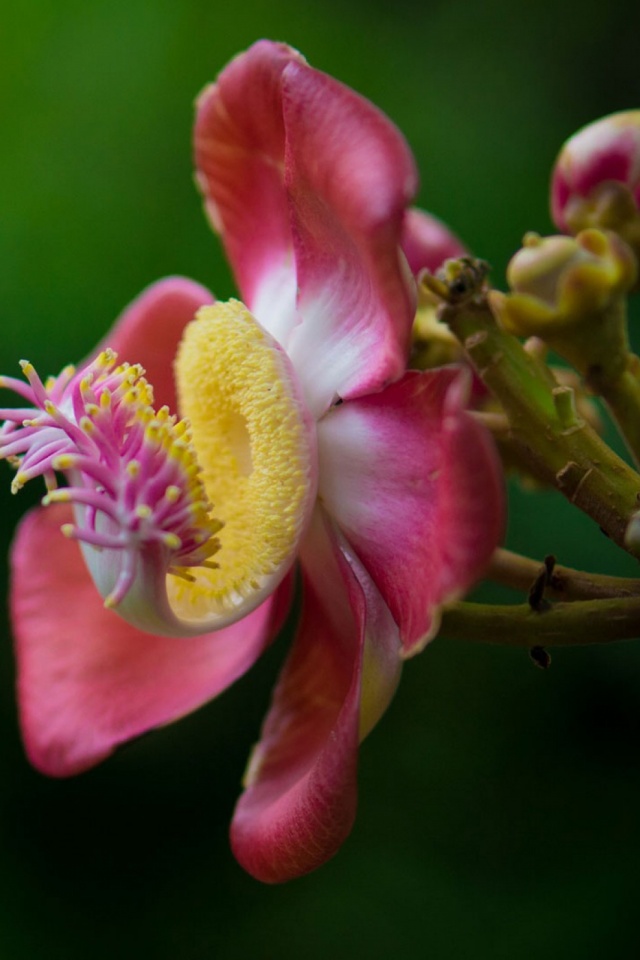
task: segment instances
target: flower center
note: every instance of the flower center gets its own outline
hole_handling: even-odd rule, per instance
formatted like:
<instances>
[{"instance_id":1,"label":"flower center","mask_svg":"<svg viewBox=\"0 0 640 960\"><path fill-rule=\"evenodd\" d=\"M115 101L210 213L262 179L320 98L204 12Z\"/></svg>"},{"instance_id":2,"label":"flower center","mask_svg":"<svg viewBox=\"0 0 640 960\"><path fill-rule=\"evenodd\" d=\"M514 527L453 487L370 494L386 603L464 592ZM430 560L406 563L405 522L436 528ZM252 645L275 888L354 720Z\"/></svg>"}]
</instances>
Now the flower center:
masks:
<instances>
[{"instance_id":1,"label":"flower center","mask_svg":"<svg viewBox=\"0 0 640 960\"><path fill-rule=\"evenodd\" d=\"M176 361L176 377L180 410L188 417L207 496L224 519L216 568L198 568L193 585L175 580L168 590L172 606L184 619L198 619L214 609L229 610L248 603L253 607L277 585L292 564L299 541L309 519L316 494L317 470L315 424L305 405L295 373L285 352L238 300L201 308L195 320L186 328Z\"/></svg>"},{"instance_id":2,"label":"flower center","mask_svg":"<svg viewBox=\"0 0 640 960\"><path fill-rule=\"evenodd\" d=\"M80 542L87 566L105 603L139 628L156 633L186 635L216 630L254 610L275 588L292 565L315 500L317 481L316 426L302 399L296 375L285 352L238 301L202 308L185 330L175 365L180 406L189 419L179 420L165 407L154 411L152 390L140 365L118 364L116 353L107 349L78 373L70 366L44 385L29 362L21 365L28 382L2 377L0 383L20 395L29 406L0 410L0 459L7 459L18 469L11 488L15 493L31 478L42 475L49 490L42 503L70 503L76 522L63 525L62 532ZM63 473L69 485L58 489L55 473ZM223 523L212 517L212 502Z\"/></svg>"},{"instance_id":3,"label":"flower center","mask_svg":"<svg viewBox=\"0 0 640 960\"><path fill-rule=\"evenodd\" d=\"M0 456L18 467L11 489L15 493L30 479L42 475L49 490L42 503L63 502L73 504L76 523L63 525L64 534L80 541L91 568L97 557L108 553L112 561L102 565L106 576L94 576L108 606L116 606L125 599L138 575L142 554L151 552L170 575L192 580L191 568L212 566L210 558L220 547L215 536L222 524L210 516L211 507L202 484L187 422L170 415L167 407L154 411L152 390L140 365L117 364L117 354L107 349L78 374L72 366L43 384L32 365L23 361L21 365L28 382L0 377L0 386L14 390L30 405L25 408L0 410L0 415L5 421L0 431ZM64 473L70 486L57 488L56 472Z\"/></svg>"}]
</instances>

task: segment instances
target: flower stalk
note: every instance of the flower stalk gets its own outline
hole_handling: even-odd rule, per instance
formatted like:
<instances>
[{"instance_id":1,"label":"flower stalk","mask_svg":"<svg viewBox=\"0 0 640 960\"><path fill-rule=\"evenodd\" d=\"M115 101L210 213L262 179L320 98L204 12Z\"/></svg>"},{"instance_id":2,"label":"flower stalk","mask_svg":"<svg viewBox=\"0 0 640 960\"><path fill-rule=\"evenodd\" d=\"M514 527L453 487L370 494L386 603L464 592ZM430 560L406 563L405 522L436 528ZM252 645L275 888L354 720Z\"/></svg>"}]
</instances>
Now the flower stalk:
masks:
<instances>
[{"instance_id":1,"label":"flower stalk","mask_svg":"<svg viewBox=\"0 0 640 960\"><path fill-rule=\"evenodd\" d=\"M544 595L553 599L565 601L600 600L605 599L628 599L640 596L640 579L619 577L581 571L556 564L554 557L547 557L543 563L500 547L493 555L486 577L492 581L514 589L530 592L540 577L544 576Z\"/></svg>"},{"instance_id":2,"label":"flower stalk","mask_svg":"<svg viewBox=\"0 0 640 960\"><path fill-rule=\"evenodd\" d=\"M640 559L640 544L627 542L625 535L630 522L638 509L640 500L640 475L619 457L577 413L570 388L560 386L541 358L526 350L517 338L499 327L490 308L484 278L478 271L477 261L451 261L446 279L425 277L424 282L442 298L441 318L458 337L478 375L500 403L509 422L510 441L533 475L556 488L572 503L592 518L615 543Z\"/></svg>"},{"instance_id":3,"label":"flower stalk","mask_svg":"<svg viewBox=\"0 0 640 960\"><path fill-rule=\"evenodd\" d=\"M511 605L471 603L462 601L451 605L443 612L440 635L447 638L524 648L555 646L574 646L606 643L636 638L640 633L640 596L624 598L585 600L557 603L540 610L534 610L529 603Z\"/></svg>"},{"instance_id":4,"label":"flower stalk","mask_svg":"<svg viewBox=\"0 0 640 960\"><path fill-rule=\"evenodd\" d=\"M640 466L640 359L637 355L629 353L626 366L617 376L603 377L599 370L592 370L587 380L589 387L604 399L636 464Z\"/></svg>"}]
</instances>

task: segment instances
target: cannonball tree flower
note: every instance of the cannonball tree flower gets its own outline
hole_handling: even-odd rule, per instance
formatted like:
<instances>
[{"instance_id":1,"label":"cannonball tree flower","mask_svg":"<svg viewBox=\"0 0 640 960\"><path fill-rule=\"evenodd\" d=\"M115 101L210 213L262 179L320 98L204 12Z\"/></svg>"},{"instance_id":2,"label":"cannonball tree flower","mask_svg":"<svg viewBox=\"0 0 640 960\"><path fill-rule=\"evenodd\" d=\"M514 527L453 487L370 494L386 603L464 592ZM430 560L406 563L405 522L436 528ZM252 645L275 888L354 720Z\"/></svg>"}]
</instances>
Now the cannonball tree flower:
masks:
<instances>
[{"instance_id":1,"label":"cannonball tree flower","mask_svg":"<svg viewBox=\"0 0 640 960\"><path fill-rule=\"evenodd\" d=\"M87 364L43 383L29 363L23 367L28 382L4 379L24 400L18 413L6 410L1 452L17 464L16 487L40 474L48 484L45 505L25 517L14 544L11 606L16 638L22 727L29 757L43 772L63 776L89 768L131 737L177 718L214 696L249 667L275 635L290 604L293 563L299 559L304 603L294 645L283 669L232 820L232 845L239 862L260 881L278 882L306 873L334 854L351 830L355 812L358 745L389 705L404 659L422 649L436 631L441 604L465 592L482 571L502 532L502 488L491 440L465 409L468 372L454 367L421 373L405 371L415 301L415 282L401 249L406 207L417 186L411 153L395 127L368 102L312 67L291 47L262 41L234 60L199 99L195 133L196 163L207 210L233 266L242 300L216 304L205 290L187 280L171 279L151 287L129 308Z\"/></svg>"},{"instance_id":2,"label":"cannonball tree flower","mask_svg":"<svg viewBox=\"0 0 640 960\"><path fill-rule=\"evenodd\" d=\"M588 227L597 227L618 232L640 258L640 110L630 110L612 114L589 124L570 137L564 145L554 166L551 185L551 213L556 226L564 232L575 234Z\"/></svg>"}]
</instances>

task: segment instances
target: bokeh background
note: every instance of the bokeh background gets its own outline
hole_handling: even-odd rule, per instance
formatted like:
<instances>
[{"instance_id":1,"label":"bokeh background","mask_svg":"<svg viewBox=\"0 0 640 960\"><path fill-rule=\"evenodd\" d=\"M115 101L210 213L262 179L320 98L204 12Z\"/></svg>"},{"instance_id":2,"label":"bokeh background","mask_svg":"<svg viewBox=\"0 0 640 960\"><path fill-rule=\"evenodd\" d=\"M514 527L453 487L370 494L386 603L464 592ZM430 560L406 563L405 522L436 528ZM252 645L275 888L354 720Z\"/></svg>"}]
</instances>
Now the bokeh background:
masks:
<instances>
[{"instance_id":1,"label":"bokeh background","mask_svg":"<svg viewBox=\"0 0 640 960\"><path fill-rule=\"evenodd\" d=\"M440 639L408 665L396 701L362 750L360 810L355 830L338 857L316 874L284 887L263 887L242 873L228 851L227 828L245 762L287 645L283 638L249 676L199 713L130 745L100 768L70 781L50 781L33 771L23 757L16 721L10 634L3 609L0 686L0 959L80 960L117 956L188 960L427 957L442 960L466 958L587 958L636 956L640 835L640 644L555 651L548 671L536 670L525 652ZM23 356L48 373L87 353L127 302L152 280L169 273L186 273L227 297L234 288L217 242L207 228L192 180L190 137L193 98L233 54L262 35L289 41L321 67L378 103L406 133L422 171L421 203L448 221L476 252L494 264L496 285L526 229L550 230L546 196L550 166L562 141L581 125L609 111L640 105L639 7L625 0L592 3L449 0L246 0L237 6L214 0L24 0L3 6L0 30L0 370L13 374ZM509 545L539 558L552 551L565 564L625 574L633 569L592 524L549 493L532 496L513 488ZM40 494L34 489L10 498L8 469L0 482L0 573L15 520Z\"/></svg>"}]
</instances>

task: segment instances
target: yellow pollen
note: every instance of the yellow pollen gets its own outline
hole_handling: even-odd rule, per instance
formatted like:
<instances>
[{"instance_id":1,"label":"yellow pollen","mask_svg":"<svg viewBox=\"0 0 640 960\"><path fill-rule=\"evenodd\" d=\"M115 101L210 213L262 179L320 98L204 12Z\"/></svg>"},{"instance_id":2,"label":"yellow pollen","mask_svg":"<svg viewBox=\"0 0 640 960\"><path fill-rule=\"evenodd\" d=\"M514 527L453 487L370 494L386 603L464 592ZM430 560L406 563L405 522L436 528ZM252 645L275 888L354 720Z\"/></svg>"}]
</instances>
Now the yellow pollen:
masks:
<instances>
[{"instance_id":1,"label":"yellow pollen","mask_svg":"<svg viewBox=\"0 0 640 960\"><path fill-rule=\"evenodd\" d=\"M205 489L224 525L219 534L220 550L216 556L217 569L193 569L194 584L175 578L169 585L171 600L182 616L196 618L218 611L225 614L253 594L274 587L290 566L316 496L316 427L302 400L297 378L285 353L239 301L231 301L201 308L195 320L187 327L175 361L180 412L188 419Z\"/></svg>"},{"instance_id":2,"label":"yellow pollen","mask_svg":"<svg viewBox=\"0 0 640 960\"><path fill-rule=\"evenodd\" d=\"M63 502L70 502L72 498L67 489L63 488L51 491L43 498L42 502L45 506L52 503Z\"/></svg>"},{"instance_id":3,"label":"yellow pollen","mask_svg":"<svg viewBox=\"0 0 640 960\"><path fill-rule=\"evenodd\" d=\"M176 550L180 549L182 542L178 536L173 533L169 532L164 535L163 540L165 544L169 549Z\"/></svg>"},{"instance_id":4,"label":"yellow pollen","mask_svg":"<svg viewBox=\"0 0 640 960\"><path fill-rule=\"evenodd\" d=\"M64 472L73 468L76 462L75 457L71 454L62 454L54 458L52 465L54 470L55 470Z\"/></svg>"},{"instance_id":5,"label":"yellow pollen","mask_svg":"<svg viewBox=\"0 0 640 960\"><path fill-rule=\"evenodd\" d=\"M11 486L11 490L12 494L16 494L28 481L28 477L25 473L18 472L15 476L12 482Z\"/></svg>"}]
</instances>

